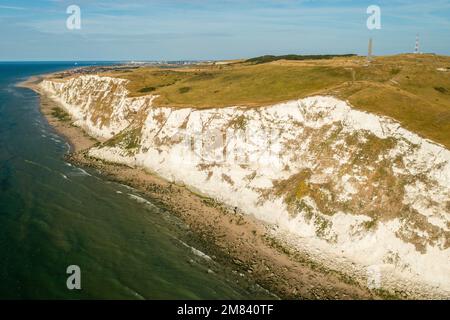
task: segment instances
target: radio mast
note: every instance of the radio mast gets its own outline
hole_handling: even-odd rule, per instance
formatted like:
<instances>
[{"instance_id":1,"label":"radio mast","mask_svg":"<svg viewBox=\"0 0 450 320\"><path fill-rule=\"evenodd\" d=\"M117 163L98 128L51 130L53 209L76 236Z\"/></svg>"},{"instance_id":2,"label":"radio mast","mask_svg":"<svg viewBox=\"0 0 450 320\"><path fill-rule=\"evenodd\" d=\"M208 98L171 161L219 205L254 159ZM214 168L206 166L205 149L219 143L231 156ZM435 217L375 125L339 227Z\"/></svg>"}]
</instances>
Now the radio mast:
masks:
<instances>
[{"instance_id":1,"label":"radio mast","mask_svg":"<svg viewBox=\"0 0 450 320\"><path fill-rule=\"evenodd\" d=\"M417 54L421 53L419 52L420 48L419 41L419 34L417 34L416 37L415 49L414 53Z\"/></svg>"},{"instance_id":2,"label":"radio mast","mask_svg":"<svg viewBox=\"0 0 450 320\"><path fill-rule=\"evenodd\" d=\"M373 53L373 39L371 38L369 39L368 50L368 55L367 57L368 61L372 61Z\"/></svg>"}]
</instances>

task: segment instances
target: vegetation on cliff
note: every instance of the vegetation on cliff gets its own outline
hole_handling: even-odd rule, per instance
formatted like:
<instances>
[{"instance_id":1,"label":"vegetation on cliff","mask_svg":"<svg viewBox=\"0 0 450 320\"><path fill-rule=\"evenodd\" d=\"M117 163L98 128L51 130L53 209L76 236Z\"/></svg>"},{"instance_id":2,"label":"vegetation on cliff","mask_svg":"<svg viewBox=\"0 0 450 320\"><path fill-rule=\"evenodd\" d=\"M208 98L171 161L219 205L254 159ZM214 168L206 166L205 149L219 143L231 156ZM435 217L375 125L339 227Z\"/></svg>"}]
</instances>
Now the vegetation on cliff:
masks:
<instances>
[{"instance_id":1,"label":"vegetation on cliff","mask_svg":"<svg viewBox=\"0 0 450 320\"><path fill-rule=\"evenodd\" d=\"M128 87L132 97L151 94L160 95L154 102L159 106L207 108L232 106L257 107L319 94L328 94L347 100L357 109L391 117L400 122L406 128L450 148L450 61L450 57L431 55L400 55L376 58L370 63L363 57L338 57L315 60L276 60L269 63L239 62L227 64L203 64L178 68L143 67L132 70L110 72L106 75L130 80Z\"/></svg>"}]
</instances>

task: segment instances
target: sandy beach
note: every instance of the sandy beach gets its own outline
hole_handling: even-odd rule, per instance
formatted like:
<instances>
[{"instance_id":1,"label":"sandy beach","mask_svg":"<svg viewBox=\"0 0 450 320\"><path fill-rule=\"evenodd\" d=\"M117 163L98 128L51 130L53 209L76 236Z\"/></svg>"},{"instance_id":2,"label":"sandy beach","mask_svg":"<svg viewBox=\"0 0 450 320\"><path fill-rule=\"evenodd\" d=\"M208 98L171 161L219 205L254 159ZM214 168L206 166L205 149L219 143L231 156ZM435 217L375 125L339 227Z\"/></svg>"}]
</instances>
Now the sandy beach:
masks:
<instances>
[{"instance_id":1,"label":"sandy beach","mask_svg":"<svg viewBox=\"0 0 450 320\"><path fill-rule=\"evenodd\" d=\"M329 270L308 259L304 254L287 248L270 236L268 231L270 227L248 215L242 214L215 201L196 194L183 186L168 182L155 175L140 168L134 168L101 161L87 156L86 150L100 142L89 136L79 128L74 126L70 120L58 117L55 113L59 106L40 91L37 85L43 78L35 77L20 85L30 88L40 94L41 104L41 111L51 126L71 144L71 151L66 155L67 161L78 166L94 169L110 180L128 185L138 190L157 205L167 209L184 221L192 231L196 247L220 264L229 266L237 273L249 278L281 299L374 299L383 297L375 294L341 273Z\"/></svg>"}]
</instances>

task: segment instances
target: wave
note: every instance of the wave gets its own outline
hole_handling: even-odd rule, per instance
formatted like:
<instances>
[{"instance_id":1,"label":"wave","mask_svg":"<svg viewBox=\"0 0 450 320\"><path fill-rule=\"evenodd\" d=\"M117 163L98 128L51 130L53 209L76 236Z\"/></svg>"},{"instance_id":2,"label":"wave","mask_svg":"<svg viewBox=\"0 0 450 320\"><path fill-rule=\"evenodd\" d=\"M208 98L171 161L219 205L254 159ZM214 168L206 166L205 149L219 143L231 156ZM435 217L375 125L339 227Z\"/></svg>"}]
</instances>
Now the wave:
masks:
<instances>
[{"instance_id":1,"label":"wave","mask_svg":"<svg viewBox=\"0 0 450 320\"><path fill-rule=\"evenodd\" d=\"M129 198L130 198L141 204L143 204L158 212L160 211L159 208L149 201L139 196L130 193L128 194Z\"/></svg>"},{"instance_id":2,"label":"wave","mask_svg":"<svg viewBox=\"0 0 450 320\"><path fill-rule=\"evenodd\" d=\"M194 254L208 261L213 261L213 259L209 256L201 251L193 247L178 239L177 240L186 247L190 249Z\"/></svg>"}]
</instances>

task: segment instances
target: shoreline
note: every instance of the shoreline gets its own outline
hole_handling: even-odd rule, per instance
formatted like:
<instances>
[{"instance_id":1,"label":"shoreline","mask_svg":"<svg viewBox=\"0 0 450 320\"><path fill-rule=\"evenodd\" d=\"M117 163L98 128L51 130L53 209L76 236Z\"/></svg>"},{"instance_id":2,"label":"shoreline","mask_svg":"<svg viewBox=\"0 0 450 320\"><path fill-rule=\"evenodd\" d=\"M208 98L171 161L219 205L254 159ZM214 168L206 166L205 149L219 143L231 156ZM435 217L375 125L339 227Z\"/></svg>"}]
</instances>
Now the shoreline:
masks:
<instances>
[{"instance_id":1,"label":"shoreline","mask_svg":"<svg viewBox=\"0 0 450 320\"><path fill-rule=\"evenodd\" d=\"M70 120L62 120L54 115L54 108L63 108L39 90L37 85L44 77L34 77L18 85L34 90L40 95L40 111L48 122L70 145L70 151L66 156L66 160L76 165L95 169L108 179L133 187L159 206L163 206L189 226L202 251L209 256L214 256L219 264L229 266L238 273L247 275L256 283L282 299L371 299L384 297L360 286L351 279L335 271L326 269L309 260L307 256L299 252L292 254L269 235L268 227L251 216L236 213L213 200L196 194L185 187L171 183L141 168L133 168L122 165L104 162L87 156L86 150L99 142L88 135L81 129L72 125Z\"/></svg>"}]
</instances>

